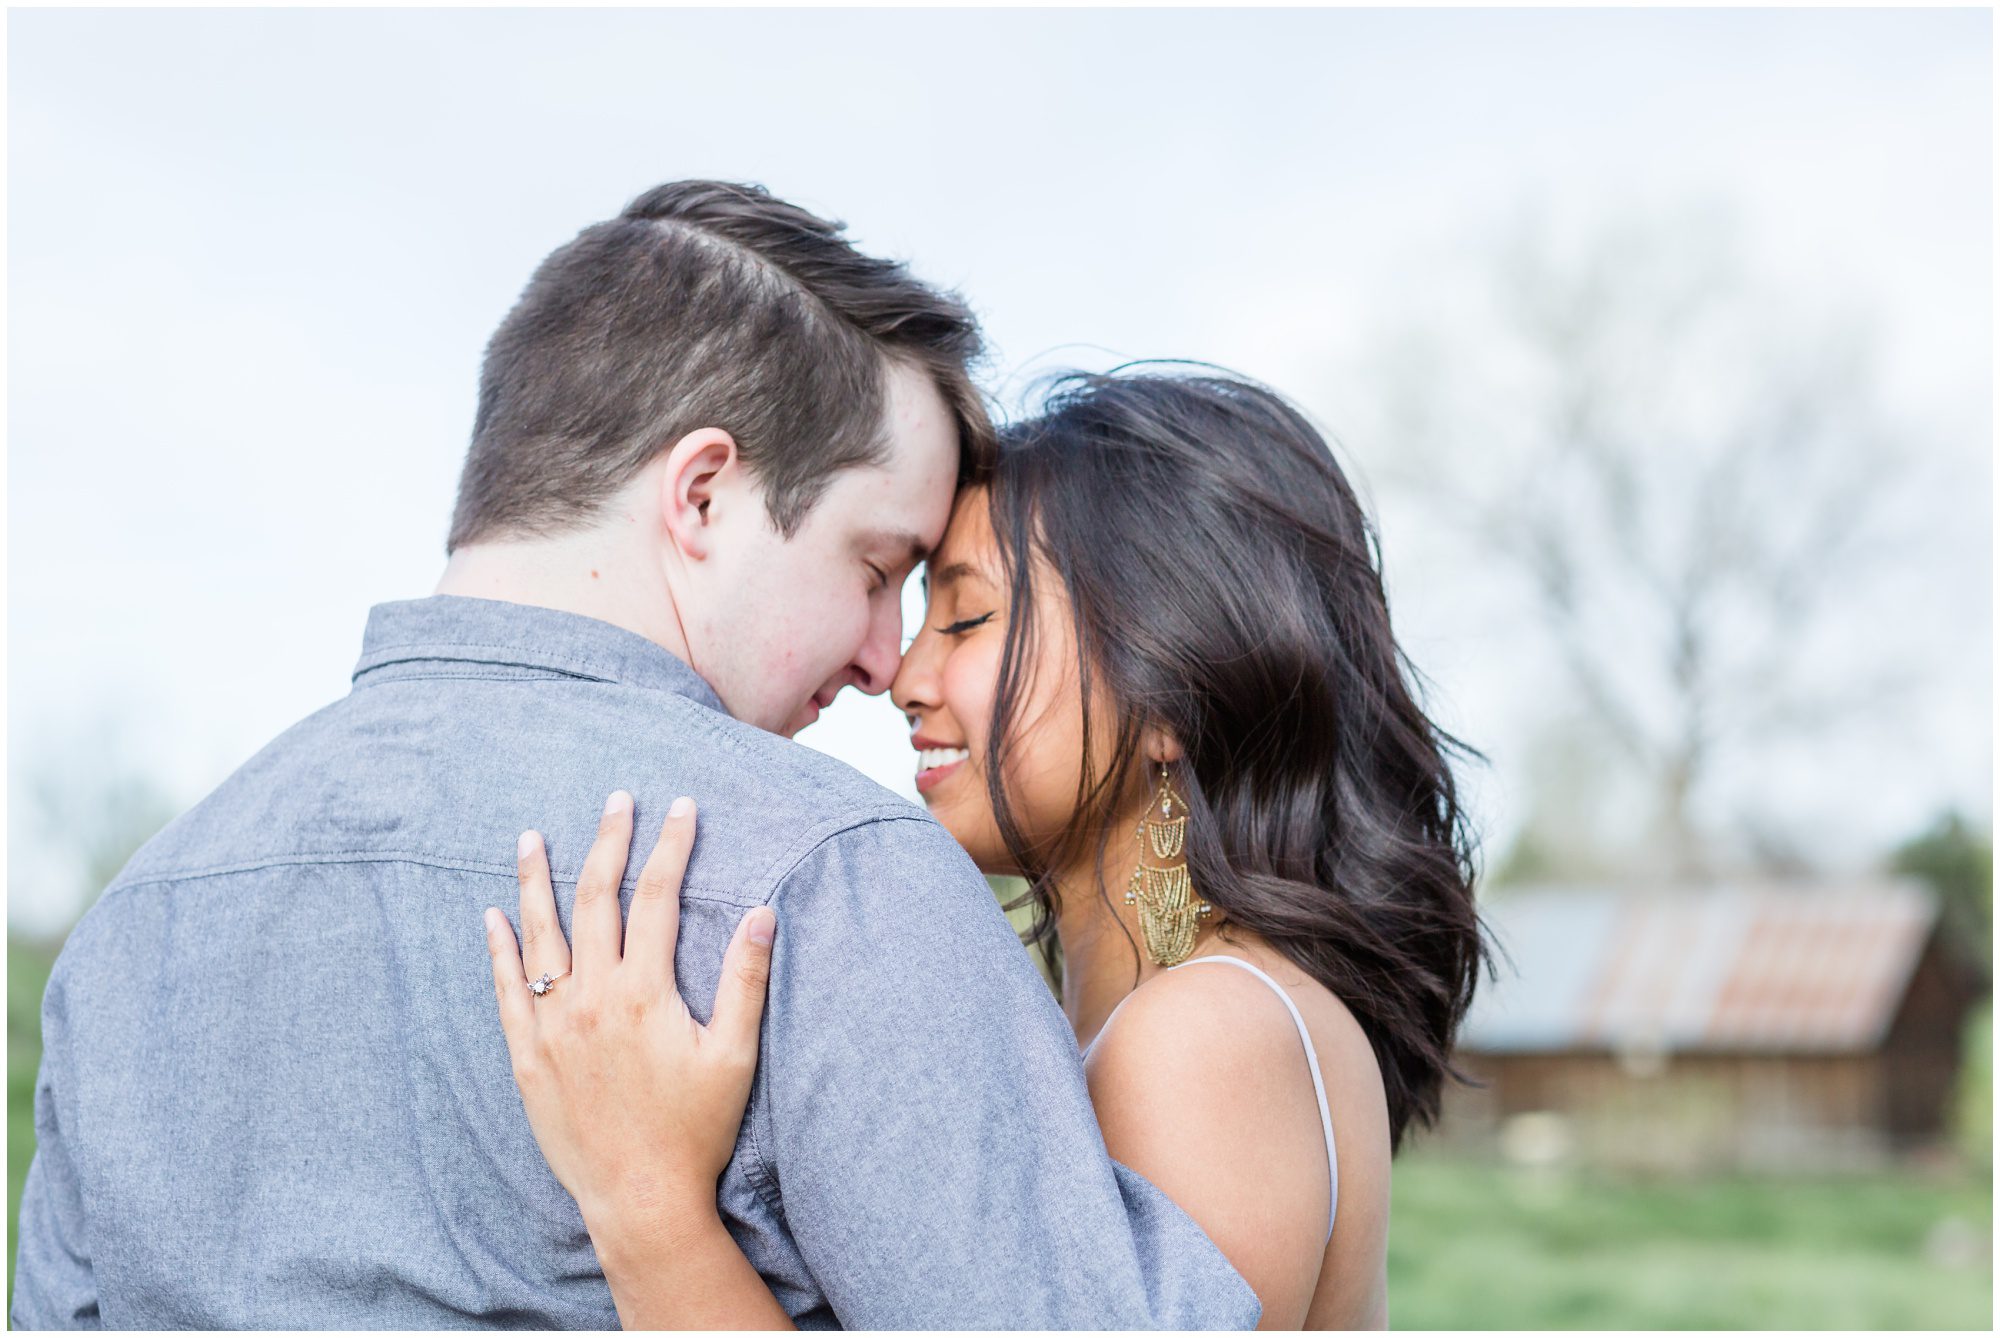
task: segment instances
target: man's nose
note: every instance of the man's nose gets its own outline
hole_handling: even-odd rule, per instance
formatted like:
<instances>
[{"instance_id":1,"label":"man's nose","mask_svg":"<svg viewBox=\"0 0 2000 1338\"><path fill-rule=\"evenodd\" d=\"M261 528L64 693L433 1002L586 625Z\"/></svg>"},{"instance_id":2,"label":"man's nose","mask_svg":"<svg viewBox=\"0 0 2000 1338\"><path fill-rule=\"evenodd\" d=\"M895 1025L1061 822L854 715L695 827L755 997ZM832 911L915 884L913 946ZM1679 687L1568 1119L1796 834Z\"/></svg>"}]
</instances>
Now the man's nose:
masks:
<instances>
[{"instance_id":1,"label":"man's nose","mask_svg":"<svg viewBox=\"0 0 2000 1338\"><path fill-rule=\"evenodd\" d=\"M894 681L901 663L901 610L896 608L875 620L855 662L856 687L867 695L879 695L888 689Z\"/></svg>"}]
</instances>

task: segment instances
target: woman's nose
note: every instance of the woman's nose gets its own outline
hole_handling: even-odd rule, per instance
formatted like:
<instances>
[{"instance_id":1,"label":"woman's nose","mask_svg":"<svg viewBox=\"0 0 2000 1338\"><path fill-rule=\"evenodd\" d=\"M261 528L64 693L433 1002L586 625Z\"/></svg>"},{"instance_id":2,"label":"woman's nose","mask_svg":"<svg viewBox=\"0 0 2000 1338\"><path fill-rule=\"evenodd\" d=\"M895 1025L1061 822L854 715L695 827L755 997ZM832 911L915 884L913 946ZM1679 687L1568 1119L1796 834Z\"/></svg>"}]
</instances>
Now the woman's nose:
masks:
<instances>
[{"instance_id":1,"label":"woman's nose","mask_svg":"<svg viewBox=\"0 0 2000 1338\"><path fill-rule=\"evenodd\" d=\"M921 630L901 658L901 663L890 689L891 700L907 717L937 706L934 641L926 628Z\"/></svg>"}]
</instances>

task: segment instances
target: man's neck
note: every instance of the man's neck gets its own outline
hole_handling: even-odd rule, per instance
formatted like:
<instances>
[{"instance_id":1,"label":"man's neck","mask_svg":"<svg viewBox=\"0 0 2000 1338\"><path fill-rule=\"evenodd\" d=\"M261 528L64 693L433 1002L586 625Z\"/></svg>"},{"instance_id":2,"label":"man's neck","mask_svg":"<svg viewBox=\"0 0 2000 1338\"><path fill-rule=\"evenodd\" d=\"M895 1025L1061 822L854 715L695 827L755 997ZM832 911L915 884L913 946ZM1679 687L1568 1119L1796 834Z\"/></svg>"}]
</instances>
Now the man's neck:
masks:
<instances>
[{"instance_id":1,"label":"man's neck","mask_svg":"<svg viewBox=\"0 0 2000 1338\"><path fill-rule=\"evenodd\" d=\"M550 608L596 619L644 636L694 668L671 588L658 564L645 554L623 551L611 532L591 530L551 538L466 545L453 553L433 592Z\"/></svg>"}]
</instances>

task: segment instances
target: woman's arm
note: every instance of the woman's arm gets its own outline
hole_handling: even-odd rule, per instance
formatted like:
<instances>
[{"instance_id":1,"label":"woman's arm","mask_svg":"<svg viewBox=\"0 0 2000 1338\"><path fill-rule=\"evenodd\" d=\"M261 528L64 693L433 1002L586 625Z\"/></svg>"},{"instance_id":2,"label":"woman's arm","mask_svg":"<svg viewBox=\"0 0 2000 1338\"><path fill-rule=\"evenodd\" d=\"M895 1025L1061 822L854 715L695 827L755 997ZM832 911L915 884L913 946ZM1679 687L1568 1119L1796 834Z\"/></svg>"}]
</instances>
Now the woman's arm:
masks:
<instances>
[{"instance_id":1,"label":"woman's arm","mask_svg":"<svg viewBox=\"0 0 2000 1338\"><path fill-rule=\"evenodd\" d=\"M1073 1037L964 854L937 826L896 817L831 838L792 873L790 957L818 963L810 979L821 1016L851 1016L852 1027L789 1052L771 1075L782 1107L811 1114L775 1128L788 1205L844 1224L801 1251L838 1316L851 1327L1250 1327L1258 1316L1254 1295L1208 1239L1182 1216L1156 1212L1109 1161L1077 1071ZM620 955L618 892L631 835L630 797L614 795L578 881L570 945L563 940L541 844L528 833L520 850L522 954L499 912L488 912L496 994L525 1109L552 1171L578 1202L626 1327L788 1326L790 1320L719 1223L714 1197L747 1106L771 961L772 911L749 912L727 951L710 1025L693 1021L672 977L681 880L693 841L693 808L673 810L636 889ZM920 916L865 891L912 871L944 881ZM843 969L850 938L873 944L899 967L889 984ZM539 998L526 986L546 971L558 978Z\"/></svg>"},{"instance_id":2,"label":"woman's arm","mask_svg":"<svg viewBox=\"0 0 2000 1338\"><path fill-rule=\"evenodd\" d=\"M677 1239L655 1235L650 1227L609 1224L591 1227L592 1239L613 1294L623 1330L698 1329L783 1330L796 1326L718 1218L712 1201L698 1212L691 1208L679 1216L690 1231Z\"/></svg>"},{"instance_id":3,"label":"woman's arm","mask_svg":"<svg viewBox=\"0 0 2000 1338\"><path fill-rule=\"evenodd\" d=\"M723 1226L716 1205L716 1184L733 1151L754 1074L776 916L765 906L748 912L729 946L710 1024L695 1022L679 993L673 971L681 885L696 826L692 802L676 800L638 882L628 922L622 926L618 894L632 837L632 800L622 792L612 795L579 880L572 919L573 945L563 940L543 844L535 833L523 834L518 853L523 953L504 915L492 908L484 914L500 1016L529 1122L552 1170L579 1205L625 1329L791 1328L791 1320ZM556 980L537 996L527 982L546 973ZM627 1110L646 1113L642 1122L617 1117Z\"/></svg>"}]
</instances>

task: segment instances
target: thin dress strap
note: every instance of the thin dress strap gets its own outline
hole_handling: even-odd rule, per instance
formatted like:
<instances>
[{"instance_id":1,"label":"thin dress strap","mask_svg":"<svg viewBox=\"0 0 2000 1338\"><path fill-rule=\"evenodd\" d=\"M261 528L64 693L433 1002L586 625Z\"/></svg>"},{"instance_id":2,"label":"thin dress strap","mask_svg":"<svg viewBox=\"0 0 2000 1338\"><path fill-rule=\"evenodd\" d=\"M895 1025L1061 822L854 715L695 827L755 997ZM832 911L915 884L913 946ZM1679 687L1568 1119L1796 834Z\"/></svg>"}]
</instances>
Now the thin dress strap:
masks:
<instances>
[{"instance_id":1,"label":"thin dress strap","mask_svg":"<svg viewBox=\"0 0 2000 1338\"><path fill-rule=\"evenodd\" d=\"M1319 1109L1329 1167L1330 1198L1328 1236L1330 1240L1337 1211L1338 1177L1334 1138L1329 1107L1315 1050L1309 1033L1301 1014L1285 989L1269 975L1246 959L1228 955L1208 955L1190 958L1170 970L1205 962L1228 963L1248 971L1269 986L1281 1000L1292 1018L1304 1047Z\"/></svg>"}]
</instances>

